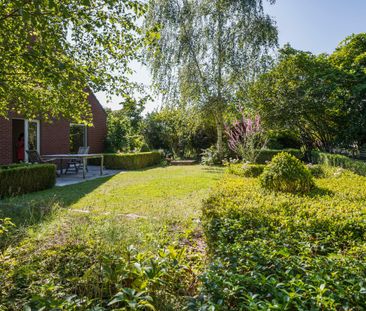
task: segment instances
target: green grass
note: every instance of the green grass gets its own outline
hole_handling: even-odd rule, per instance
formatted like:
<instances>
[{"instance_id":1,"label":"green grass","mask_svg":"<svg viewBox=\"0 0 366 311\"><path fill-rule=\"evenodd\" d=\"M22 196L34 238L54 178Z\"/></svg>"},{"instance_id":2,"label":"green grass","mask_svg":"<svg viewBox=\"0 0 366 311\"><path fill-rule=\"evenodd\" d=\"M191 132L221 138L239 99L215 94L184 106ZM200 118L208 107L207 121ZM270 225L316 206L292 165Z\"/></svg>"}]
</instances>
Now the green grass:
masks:
<instances>
[{"instance_id":1,"label":"green grass","mask_svg":"<svg viewBox=\"0 0 366 311\"><path fill-rule=\"evenodd\" d=\"M207 197L210 188L221 178L222 172L221 168L206 168L199 166L186 166L182 167L162 167L145 170L123 173L110 178L104 178L66 187L53 189L0 201L0 218L10 217L17 226L2 243L3 257L0 256L0 263L7 267L0 271L0 287L9 302L13 299L14 305L21 306L37 293L51 280L60 286L66 282L60 279L63 274L58 269L63 269L62 253L66 253L75 247L82 248L71 256L77 257L89 253L89 248L108 256L123 250L128 246L133 244L141 251L153 252L165 245L177 243L184 237L197 230L197 224L200 216L202 200ZM78 264L85 270L89 269L96 261L90 262L85 258L81 259L66 257L66 261L77 261L73 274L79 269ZM60 290L53 288L51 297L61 295ZM55 263L49 267L50 257ZM68 281L68 289L72 282ZM79 291L76 287L72 291Z\"/></svg>"}]
</instances>

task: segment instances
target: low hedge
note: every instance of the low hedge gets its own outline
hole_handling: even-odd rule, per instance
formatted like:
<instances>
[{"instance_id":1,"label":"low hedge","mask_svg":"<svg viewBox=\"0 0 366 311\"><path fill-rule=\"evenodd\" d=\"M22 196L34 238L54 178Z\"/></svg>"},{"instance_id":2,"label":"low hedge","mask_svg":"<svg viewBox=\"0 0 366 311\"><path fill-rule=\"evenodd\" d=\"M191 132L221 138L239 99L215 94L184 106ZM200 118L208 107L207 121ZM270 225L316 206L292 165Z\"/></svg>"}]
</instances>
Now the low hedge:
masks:
<instances>
[{"instance_id":1,"label":"low hedge","mask_svg":"<svg viewBox=\"0 0 366 311\"><path fill-rule=\"evenodd\" d=\"M317 187L308 195L297 195L285 193L269 193L261 191L257 179L227 177L212 193L204 203L203 214L203 224L209 248L210 262L201 278L202 283L199 298L193 302L201 310L362 310L366 310L366 214L366 178L346 171L342 175L334 174L329 178L316 180Z\"/></svg>"},{"instance_id":2,"label":"low hedge","mask_svg":"<svg viewBox=\"0 0 366 311\"><path fill-rule=\"evenodd\" d=\"M42 190L51 188L55 185L56 177L56 166L52 164L39 164L29 165L22 164L16 165L0 166L0 198L8 197Z\"/></svg>"},{"instance_id":3,"label":"low hedge","mask_svg":"<svg viewBox=\"0 0 366 311\"><path fill-rule=\"evenodd\" d=\"M286 152L292 155L301 160L303 159L304 155L302 151L298 149L287 149L281 150L263 149L259 154L257 158L256 163L261 164L266 164L266 163L271 161L274 156L282 152Z\"/></svg>"},{"instance_id":4,"label":"low hedge","mask_svg":"<svg viewBox=\"0 0 366 311\"><path fill-rule=\"evenodd\" d=\"M362 176L366 176L366 162L359 160L355 160L343 155L325 153L321 152L314 151L313 153L312 151L312 162L318 164L322 164L335 167L341 167L349 170L357 174Z\"/></svg>"},{"instance_id":5,"label":"low hedge","mask_svg":"<svg viewBox=\"0 0 366 311\"><path fill-rule=\"evenodd\" d=\"M265 166L266 165L260 164L245 164L242 163L238 164L231 164L227 167L226 172L229 174L237 175L242 177L253 178L257 177L263 173Z\"/></svg>"},{"instance_id":6,"label":"low hedge","mask_svg":"<svg viewBox=\"0 0 366 311\"><path fill-rule=\"evenodd\" d=\"M157 151L151 152L132 153L120 154L115 154L117 153L109 154L104 154L104 164L107 169L116 169L133 170L140 169L160 164L162 157L161 153ZM100 165L100 159L93 159L89 160L89 164Z\"/></svg>"}]
</instances>

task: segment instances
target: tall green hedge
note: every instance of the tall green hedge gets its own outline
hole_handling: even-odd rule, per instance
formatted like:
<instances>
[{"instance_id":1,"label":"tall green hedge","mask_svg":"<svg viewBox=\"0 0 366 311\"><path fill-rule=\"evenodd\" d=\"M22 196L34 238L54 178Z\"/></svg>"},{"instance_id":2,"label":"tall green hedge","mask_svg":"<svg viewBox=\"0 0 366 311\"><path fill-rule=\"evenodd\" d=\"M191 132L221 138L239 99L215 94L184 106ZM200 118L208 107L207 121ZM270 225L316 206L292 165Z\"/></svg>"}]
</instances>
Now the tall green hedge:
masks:
<instances>
[{"instance_id":1,"label":"tall green hedge","mask_svg":"<svg viewBox=\"0 0 366 311\"><path fill-rule=\"evenodd\" d=\"M260 164L264 164L271 161L273 157L280 153L285 151L286 152L292 155L301 160L302 158L303 160L304 155L302 151L298 149L291 149L277 150L269 149L265 149L261 151L256 161L256 163Z\"/></svg>"},{"instance_id":2,"label":"tall green hedge","mask_svg":"<svg viewBox=\"0 0 366 311\"><path fill-rule=\"evenodd\" d=\"M120 154L104 154L104 164L107 169L118 169L133 170L140 169L156 165L160 163L162 158L161 152L156 151L151 152L132 153ZM100 164L100 159L94 159L88 162L91 164L98 165Z\"/></svg>"},{"instance_id":3,"label":"tall green hedge","mask_svg":"<svg viewBox=\"0 0 366 311\"><path fill-rule=\"evenodd\" d=\"M312 161L313 163L329 165L329 166L340 167L347 169L354 172L355 173L362 176L366 176L366 162L358 160L355 160L343 155L318 152L314 151L313 153L312 151Z\"/></svg>"},{"instance_id":4,"label":"tall green hedge","mask_svg":"<svg viewBox=\"0 0 366 311\"><path fill-rule=\"evenodd\" d=\"M56 177L56 166L52 164L41 164L27 165L21 164L23 165L18 165L0 166L0 198L8 197L42 190L46 189L51 188L55 185Z\"/></svg>"}]
</instances>

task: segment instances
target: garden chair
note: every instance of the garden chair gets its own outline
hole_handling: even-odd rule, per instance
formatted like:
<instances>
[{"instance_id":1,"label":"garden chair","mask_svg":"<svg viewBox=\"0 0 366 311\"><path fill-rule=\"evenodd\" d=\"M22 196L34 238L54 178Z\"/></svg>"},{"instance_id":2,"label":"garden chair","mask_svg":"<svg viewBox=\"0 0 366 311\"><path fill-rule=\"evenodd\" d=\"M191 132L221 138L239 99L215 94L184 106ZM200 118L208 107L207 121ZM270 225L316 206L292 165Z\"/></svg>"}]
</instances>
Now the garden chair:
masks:
<instances>
[{"instance_id":1,"label":"garden chair","mask_svg":"<svg viewBox=\"0 0 366 311\"><path fill-rule=\"evenodd\" d=\"M46 159L42 158L38 152L39 151L33 150L26 150L26 152L28 155L28 161L33 164L38 164L36 163L42 164L52 162L56 160L57 159Z\"/></svg>"},{"instance_id":2,"label":"garden chair","mask_svg":"<svg viewBox=\"0 0 366 311\"><path fill-rule=\"evenodd\" d=\"M53 162L54 162L58 159L49 158L51 159L45 159L41 157L37 150L26 150L26 152L28 156L28 162L30 162L32 164L47 164ZM56 171L56 175L59 177L60 176Z\"/></svg>"},{"instance_id":3,"label":"garden chair","mask_svg":"<svg viewBox=\"0 0 366 311\"><path fill-rule=\"evenodd\" d=\"M81 159L72 159L66 163L68 164L67 165L65 173L66 174L71 170L75 171L75 175L76 173L77 175L80 168L83 164L83 160ZM90 147L88 146L86 147L79 147L77 155L78 154L88 154L89 152ZM86 167L86 171L88 171L87 165Z\"/></svg>"}]
</instances>

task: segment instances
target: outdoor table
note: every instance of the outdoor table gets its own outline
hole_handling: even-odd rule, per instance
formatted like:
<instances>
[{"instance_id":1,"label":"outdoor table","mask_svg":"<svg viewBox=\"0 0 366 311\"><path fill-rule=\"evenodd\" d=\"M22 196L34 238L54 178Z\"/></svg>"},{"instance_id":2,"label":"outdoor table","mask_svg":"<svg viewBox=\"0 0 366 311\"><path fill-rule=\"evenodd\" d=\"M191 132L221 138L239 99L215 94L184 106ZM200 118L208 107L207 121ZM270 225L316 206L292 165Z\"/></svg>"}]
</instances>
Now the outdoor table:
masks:
<instances>
[{"instance_id":1,"label":"outdoor table","mask_svg":"<svg viewBox=\"0 0 366 311\"><path fill-rule=\"evenodd\" d=\"M60 160L60 175L62 175L63 169L63 160L66 160L81 159L83 164L83 179L87 178L86 177L86 168L87 160L90 159L95 158L99 158L101 159L100 168L100 175L103 175L103 172L104 158L103 154L55 154L51 155L44 155L41 157L46 158L50 158Z\"/></svg>"}]
</instances>

